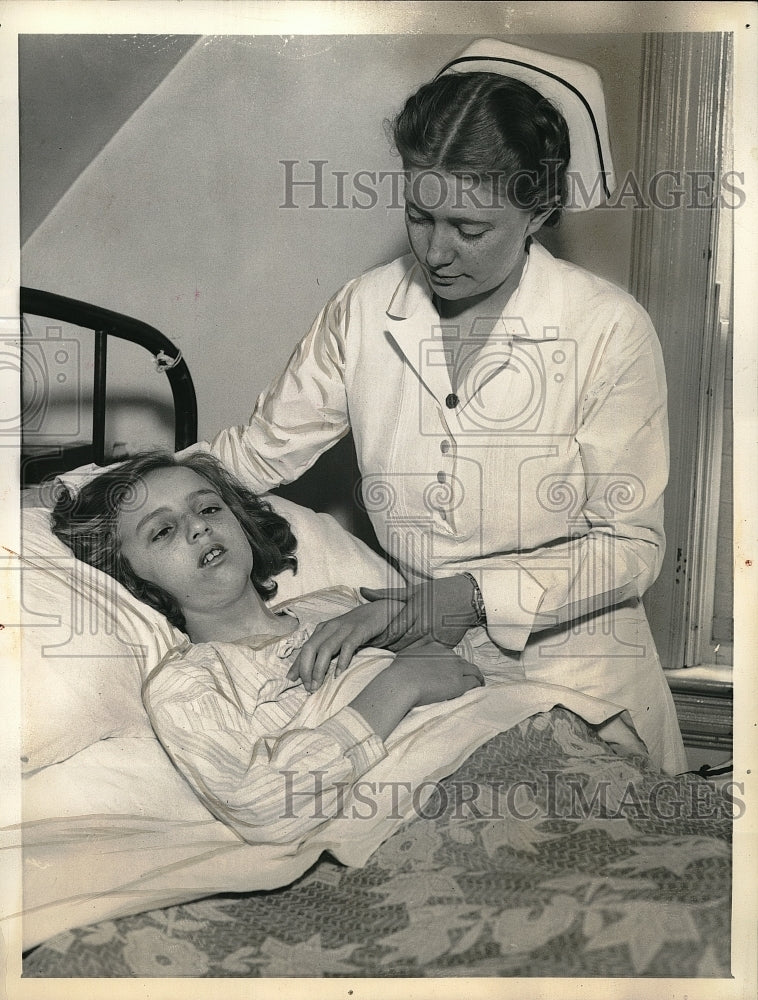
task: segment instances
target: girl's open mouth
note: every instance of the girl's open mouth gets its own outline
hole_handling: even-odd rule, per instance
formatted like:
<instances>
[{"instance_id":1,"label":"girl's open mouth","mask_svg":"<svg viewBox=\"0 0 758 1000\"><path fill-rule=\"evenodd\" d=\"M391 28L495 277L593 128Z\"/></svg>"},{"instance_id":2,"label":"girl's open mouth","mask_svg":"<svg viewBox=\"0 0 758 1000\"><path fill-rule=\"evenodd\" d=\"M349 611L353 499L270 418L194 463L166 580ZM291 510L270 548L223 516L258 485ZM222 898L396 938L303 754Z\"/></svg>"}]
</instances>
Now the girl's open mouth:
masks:
<instances>
[{"instance_id":1,"label":"girl's open mouth","mask_svg":"<svg viewBox=\"0 0 758 1000\"><path fill-rule=\"evenodd\" d=\"M217 563L221 561L226 551L222 546L214 545L206 549L199 561L198 564L201 569Z\"/></svg>"}]
</instances>

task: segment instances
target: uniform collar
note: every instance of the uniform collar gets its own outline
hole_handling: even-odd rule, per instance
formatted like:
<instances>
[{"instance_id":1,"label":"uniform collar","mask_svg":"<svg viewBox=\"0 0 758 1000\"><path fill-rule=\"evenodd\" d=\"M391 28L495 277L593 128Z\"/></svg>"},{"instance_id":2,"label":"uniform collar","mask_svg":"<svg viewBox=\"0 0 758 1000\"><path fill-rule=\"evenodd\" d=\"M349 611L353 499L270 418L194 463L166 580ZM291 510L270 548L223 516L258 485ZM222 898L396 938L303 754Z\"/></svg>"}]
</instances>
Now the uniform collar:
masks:
<instances>
[{"instance_id":1,"label":"uniform collar","mask_svg":"<svg viewBox=\"0 0 758 1000\"><path fill-rule=\"evenodd\" d=\"M501 336L505 333L515 339L539 340L555 338L544 330L553 328L559 319L562 305L560 289L556 287L554 275L547 274L555 258L542 245L533 240L521 280L502 315L504 326L498 332ZM416 333L429 337L435 329L452 324L440 317L434 305L431 289L418 262L411 258L411 262L393 294L386 311L393 337L399 334L401 339L411 336L416 341ZM412 324L403 321L414 320Z\"/></svg>"},{"instance_id":2,"label":"uniform collar","mask_svg":"<svg viewBox=\"0 0 758 1000\"><path fill-rule=\"evenodd\" d=\"M431 308L437 316L433 303L431 292L422 269L416 260L411 257L411 265L406 271L394 292L386 311L389 319L404 320L409 318L419 310Z\"/></svg>"},{"instance_id":3,"label":"uniform collar","mask_svg":"<svg viewBox=\"0 0 758 1000\"><path fill-rule=\"evenodd\" d=\"M451 396L452 390L444 349L442 331L456 324L441 318L434 305L432 294L421 267L413 261L396 288L387 308L385 330L421 381L438 401L442 402ZM540 245L532 241L527 262L520 283L490 336L515 341L534 341L555 340L559 335L562 295L551 267L553 256Z\"/></svg>"}]
</instances>

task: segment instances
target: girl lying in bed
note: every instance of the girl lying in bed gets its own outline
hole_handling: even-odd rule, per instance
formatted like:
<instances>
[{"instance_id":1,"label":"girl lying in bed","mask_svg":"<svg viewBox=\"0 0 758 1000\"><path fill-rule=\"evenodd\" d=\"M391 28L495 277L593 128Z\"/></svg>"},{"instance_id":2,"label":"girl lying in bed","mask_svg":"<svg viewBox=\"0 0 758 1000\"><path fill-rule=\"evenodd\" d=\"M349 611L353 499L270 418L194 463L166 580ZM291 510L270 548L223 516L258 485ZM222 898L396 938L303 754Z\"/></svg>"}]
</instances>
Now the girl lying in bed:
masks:
<instances>
[{"instance_id":1,"label":"girl lying in bed","mask_svg":"<svg viewBox=\"0 0 758 1000\"><path fill-rule=\"evenodd\" d=\"M295 845L336 836L360 841L363 858L430 797L435 781L452 773L480 744L524 719L560 704L602 729L606 740L615 727L621 745L636 752L645 749L626 722L623 708L569 688L527 681L518 662L509 662L480 629L471 629L456 651L430 640L396 653L375 649L336 665L323 682L305 671L305 687L297 653L320 623L344 614L359 603L355 592L340 587L307 595L276 611L267 604L277 591L276 574L295 565L296 541L286 520L232 477L210 454L198 452L180 457L152 454L136 457L91 479L78 493L60 495L52 515L53 531L80 559L112 575L136 597L162 613L190 639L167 654L143 680L143 700L155 733L179 771L209 810L248 842ZM374 602L360 613L383 618L397 611ZM345 818L366 820L355 828L338 822Z\"/></svg>"},{"instance_id":2,"label":"girl lying in bed","mask_svg":"<svg viewBox=\"0 0 758 1000\"><path fill-rule=\"evenodd\" d=\"M276 574L295 563L296 541L287 522L231 476L212 456L198 452L180 460L170 455L141 455L95 477L76 494L62 494L53 512L53 531L79 558L112 575L135 596L162 613L192 640L169 653L144 681L142 696L154 729L173 762L209 809L248 841L292 842L324 822L337 800L386 755L385 741L412 708L456 698L485 683L478 667L433 641L396 655L382 653L367 683L344 705L327 685L311 700L293 663L298 651L320 621L342 614L357 602L350 591L332 591L303 598L277 614L265 603L276 594ZM375 605L366 605L367 614L387 615ZM295 808L311 797L312 808ZM320 722L327 699L329 716Z\"/></svg>"}]
</instances>

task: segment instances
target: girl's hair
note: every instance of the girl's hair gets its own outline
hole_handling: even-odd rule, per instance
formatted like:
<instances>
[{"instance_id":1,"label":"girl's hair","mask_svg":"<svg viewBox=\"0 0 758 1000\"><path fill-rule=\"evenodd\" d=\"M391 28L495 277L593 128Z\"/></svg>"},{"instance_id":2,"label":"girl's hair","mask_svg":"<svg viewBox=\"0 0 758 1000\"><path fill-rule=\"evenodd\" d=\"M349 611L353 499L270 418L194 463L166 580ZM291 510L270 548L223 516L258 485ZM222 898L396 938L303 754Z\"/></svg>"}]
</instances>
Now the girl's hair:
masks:
<instances>
[{"instance_id":1,"label":"girl's hair","mask_svg":"<svg viewBox=\"0 0 758 1000\"><path fill-rule=\"evenodd\" d=\"M453 72L430 81L408 98L404 107L391 126L395 144L406 169L419 168L487 178L494 181L493 189L518 207L534 211L554 205L555 210L542 225L557 225L566 193L566 171L570 156L569 132L565 119L552 103L527 84L499 74L482 72L462 73Z\"/></svg>"},{"instance_id":2,"label":"girl's hair","mask_svg":"<svg viewBox=\"0 0 758 1000\"><path fill-rule=\"evenodd\" d=\"M210 454L199 452L180 459L170 454L148 453L137 455L115 468L103 472L88 482L76 494L61 486L51 515L53 533L72 550L77 558L113 576L137 598L161 613L177 628L186 631L184 615L176 600L160 587L137 576L122 552L118 529L119 512L142 501L144 477L155 471L174 467L191 469L209 483L236 517L249 541L254 556L251 580L261 598L270 599L277 592L277 584L273 577L289 566L296 571L297 561L294 552L297 543L288 522L235 478Z\"/></svg>"}]
</instances>

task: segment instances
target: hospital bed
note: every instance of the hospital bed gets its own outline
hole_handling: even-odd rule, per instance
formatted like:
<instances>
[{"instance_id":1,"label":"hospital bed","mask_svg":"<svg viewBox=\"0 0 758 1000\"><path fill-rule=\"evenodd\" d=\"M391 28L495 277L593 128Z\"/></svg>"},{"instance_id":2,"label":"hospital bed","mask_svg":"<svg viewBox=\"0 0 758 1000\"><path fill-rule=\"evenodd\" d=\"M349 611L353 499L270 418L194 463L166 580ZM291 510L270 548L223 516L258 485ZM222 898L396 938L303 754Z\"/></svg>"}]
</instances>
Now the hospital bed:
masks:
<instances>
[{"instance_id":1,"label":"hospital bed","mask_svg":"<svg viewBox=\"0 0 758 1000\"><path fill-rule=\"evenodd\" d=\"M20 876L7 896L5 938L22 947L24 978L225 977L728 977L730 973L731 833L740 791L691 773L665 779L641 756L618 756L578 717L558 704L489 739L424 798L413 818L403 824L358 868L337 863L328 851L293 866L285 884L271 885L260 854L207 812L171 764L154 736L140 699L140 677L181 636L158 613L136 603L111 580L76 562L50 532L46 507L53 476L93 462L100 466L113 458L105 450L107 341L123 337L148 349L170 381L175 407L175 448L185 448L196 437L197 413L191 376L175 345L147 324L65 298L24 290L23 310L93 330L95 383L92 440L71 450L24 451L23 470L26 497L20 542L7 564L21 570L19 627L21 696L20 815L3 828L3 856ZM271 503L293 523L301 571L282 575L277 602L329 586L383 586L395 579L386 563L332 519L273 494Z\"/></svg>"}]
</instances>

